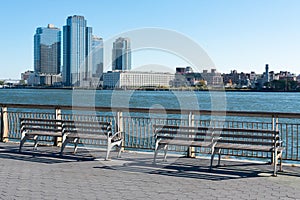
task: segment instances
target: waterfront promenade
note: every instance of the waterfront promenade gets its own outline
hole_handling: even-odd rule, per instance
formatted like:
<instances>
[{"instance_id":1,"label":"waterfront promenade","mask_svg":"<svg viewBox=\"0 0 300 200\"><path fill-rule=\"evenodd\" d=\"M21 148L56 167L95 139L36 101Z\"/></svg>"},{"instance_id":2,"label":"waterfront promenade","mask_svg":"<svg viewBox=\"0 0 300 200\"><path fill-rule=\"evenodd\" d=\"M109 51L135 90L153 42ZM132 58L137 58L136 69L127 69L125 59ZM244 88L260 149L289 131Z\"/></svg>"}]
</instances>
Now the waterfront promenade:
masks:
<instances>
[{"instance_id":1,"label":"waterfront promenade","mask_svg":"<svg viewBox=\"0 0 300 200\"><path fill-rule=\"evenodd\" d=\"M153 153L124 152L121 159L115 160L116 153L112 152L112 161L103 161L105 152L94 150L88 151L84 149L79 149L78 155L74 156L68 150L65 156L61 158L56 154L60 149L56 147L40 147L40 151L33 153L29 147L23 154L18 153L18 144L6 143L0 143L0 199L100 199L215 199L300 199L300 166L284 165L284 172L280 172L277 177L272 177L272 167L261 163L251 162L224 161L222 166L209 173L209 160L184 158L176 156L170 156L167 163L160 162L156 165L152 164Z\"/></svg>"}]
</instances>

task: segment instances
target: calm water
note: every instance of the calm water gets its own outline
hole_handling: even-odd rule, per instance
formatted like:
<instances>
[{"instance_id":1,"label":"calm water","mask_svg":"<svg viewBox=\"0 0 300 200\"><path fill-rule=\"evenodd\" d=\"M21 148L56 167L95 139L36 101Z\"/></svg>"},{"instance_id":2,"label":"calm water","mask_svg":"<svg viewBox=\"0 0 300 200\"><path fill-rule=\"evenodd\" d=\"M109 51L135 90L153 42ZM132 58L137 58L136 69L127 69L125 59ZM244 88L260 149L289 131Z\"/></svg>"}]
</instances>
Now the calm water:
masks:
<instances>
[{"instance_id":1,"label":"calm water","mask_svg":"<svg viewBox=\"0 0 300 200\"><path fill-rule=\"evenodd\" d=\"M178 92L166 91L118 91L100 90L96 91L92 90L77 90L35 89L0 89L0 104L12 103L17 104L32 104L69 105L77 105L100 106L108 107L112 106L117 107L124 107L147 108L151 107L156 108L185 109L223 110L246 111L289 112L300 113L300 93L273 93L269 92L265 93L261 92L229 92L225 93L221 92L202 92L182 91Z\"/></svg>"}]
</instances>

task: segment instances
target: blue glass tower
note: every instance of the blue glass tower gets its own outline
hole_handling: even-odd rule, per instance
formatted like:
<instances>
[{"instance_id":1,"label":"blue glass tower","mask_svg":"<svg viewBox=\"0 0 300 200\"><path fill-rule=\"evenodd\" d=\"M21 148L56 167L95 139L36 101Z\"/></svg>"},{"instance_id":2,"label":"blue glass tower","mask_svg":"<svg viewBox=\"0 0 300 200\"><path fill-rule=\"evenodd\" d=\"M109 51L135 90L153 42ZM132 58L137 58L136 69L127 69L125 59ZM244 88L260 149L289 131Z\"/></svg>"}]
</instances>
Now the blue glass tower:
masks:
<instances>
[{"instance_id":1,"label":"blue glass tower","mask_svg":"<svg viewBox=\"0 0 300 200\"><path fill-rule=\"evenodd\" d=\"M127 70L131 70L131 51L130 42L129 38L123 38L121 37L117 39L116 40L113 44L112 57L112 70L123 70L121 71Z\"/></svg>"},{"instance_id":2,"label":"blue glass tower","mask_svg":"<svg viewBox=\"0 0 300 200\"><path fill-rule=\"evenodd\" d=\"M100 78L102 77L103 71L103 65L104 61L103 54L103 39L99 37L93 36L92 41L92 64L92 73L93 77Z\"/></svg>"},{"instance_id":3,"label":"blue glass tower","mask_svg":"<svg viewBox=\"0 0 300 200\"><path fill-rule=\"evenodd\" d=\"M88 80L91 76L92 72L91 65L92 65L90 56L89 55L91 51L92 47L91 48L92 42L92 28L87 26L87 21L81 16L73 15L75 16L69 16L66 21L66 25L63 28L63 81L64 85L69 86L80 86L81 82Z\"/></svg>"},{"instance_id":4,"label":"blue glass tower","mask_svg":"<svg viewBox=\"0 0 300 200\"><path fill-rule=\"evenodd\" d=\"M36 73L53 74L58 74L60 73L61 61L61 32L59 28L54 27L54 25L49 24L48 27L40 27L36 29L36 33L34 36L34 69Z\"/></svg>"}]
</instances>

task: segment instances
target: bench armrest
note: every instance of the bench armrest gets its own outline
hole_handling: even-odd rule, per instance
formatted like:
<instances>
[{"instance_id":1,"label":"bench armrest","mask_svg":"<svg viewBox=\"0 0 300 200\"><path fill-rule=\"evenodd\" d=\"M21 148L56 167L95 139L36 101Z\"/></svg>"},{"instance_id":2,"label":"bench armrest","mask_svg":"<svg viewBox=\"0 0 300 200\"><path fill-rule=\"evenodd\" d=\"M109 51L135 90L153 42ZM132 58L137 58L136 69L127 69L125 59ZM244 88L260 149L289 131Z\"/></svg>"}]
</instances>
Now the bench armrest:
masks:
<instances>
[{"instance_id":1,"label":"bench armrest","mask_svg":"<svg viewBox=\"0 0 300 200\"><path fill-rule=\"evenodd\" d=\"M122 134L123 133L125 132L117 131L119 132L115 132L111 137L111 138L115 138L116 137L121 139L122 137L121 138ZM119 135L121 136L118 136Z\"/></svg>"},{"instance_id":2,"label":"bench armrest","mask_svg":"<svg viewBox=\"0 0 300 200\"><path fill-rule=\"evenodd\" d=\"M223 138L221 137L213 137L212 140L212 142L217 142Z\"/></svg>"}]
</instances>

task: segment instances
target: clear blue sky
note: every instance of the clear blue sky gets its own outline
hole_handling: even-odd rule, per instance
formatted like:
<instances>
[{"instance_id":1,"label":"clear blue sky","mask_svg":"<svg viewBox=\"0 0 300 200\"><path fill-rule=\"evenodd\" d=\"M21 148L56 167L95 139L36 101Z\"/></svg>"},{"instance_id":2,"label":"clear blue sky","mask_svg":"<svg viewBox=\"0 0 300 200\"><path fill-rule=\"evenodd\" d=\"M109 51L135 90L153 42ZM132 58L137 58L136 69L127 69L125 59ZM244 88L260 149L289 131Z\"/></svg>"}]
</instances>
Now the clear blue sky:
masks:
<instances>
[{"instance_id":1,"label":"clear blue sky","mask_svg":"<svg viewBox=\"0 0 300 200\"><path fill-rule=\"evenodd\" d=\"M246 72L255 71L259 73L263 73L265 64L269 63L271 71L285 70L300 74L300 0L294 0L85 0L2 0L0 8L1 26L0 36L1 40L0 55L0 65L1 69L0 78L20 78L20 73L33 68L33 36L37 27L46 26L49 22L61 28L65 25L66 19L69 15L83 15L87 20L89 26L93 27L93 33L106 39L122 32L145 27L158 27L176 31L187 36L196 42L204 49L214 62L218 71L226 73L233 69ZM185 63L174 63L174 67L180 65ZM138 64L133 56L133 64Z\"/></svg>"}]
</instances>

